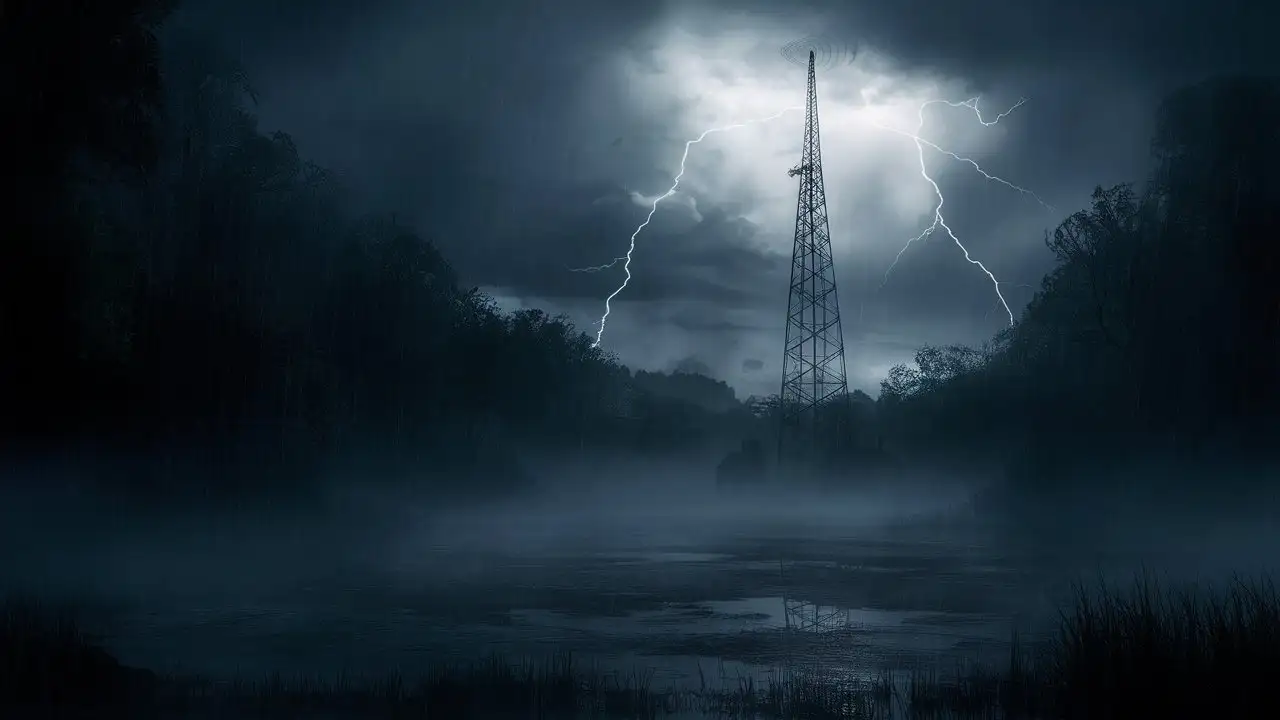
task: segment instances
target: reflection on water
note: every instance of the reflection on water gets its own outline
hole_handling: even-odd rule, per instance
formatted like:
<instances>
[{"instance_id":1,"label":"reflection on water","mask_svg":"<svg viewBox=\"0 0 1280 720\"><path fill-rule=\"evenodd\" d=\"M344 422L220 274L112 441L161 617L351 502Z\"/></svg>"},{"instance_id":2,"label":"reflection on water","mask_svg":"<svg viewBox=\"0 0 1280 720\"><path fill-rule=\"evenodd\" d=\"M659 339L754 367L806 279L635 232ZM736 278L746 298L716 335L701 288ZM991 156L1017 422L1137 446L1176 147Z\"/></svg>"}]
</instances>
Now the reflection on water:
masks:
<instances>
[{"instance_id":1,"label":"reflection on water","mask_svg":"<svg viewBox=\"0 0 1280 720\"><path fill-rule=\"evenodd\" d=\"M620 563L701 563L726 561L732 559L732 555L721 553L678 551L670 551L666 552L656 552L616 553L604 556L613 558Z\"/></svg>"},{"instance_id":2,"label":"reflection on water","mask_svg":"<svg viewBox=\"0 0 1280 720\"><path fill-rule=\"evenodd\" d=\"M845 539L805 544L805 557L789 563L785 588L779 569L779 542L741 539L725 546L646 548L537 557L479 553L444 555L435 572L405 570L362 577L315 578L252 595L215 601L154 593L127 604L117 617L110 640L125 661L159 669L220 675L273 672L415 672L440 661L473 658L497 652L513 656L541 657L562 649L607 670L648 669L661 685L690 685L712 677L758 676L783 657L783 593L850 610L846 656L868 666L894 659L928 656L970 656L984 649L998 649L1016 622L1026 624L1042 593L1044 578L1031 560L988 552L979 547Z\"/></svg>"}]
</instances>

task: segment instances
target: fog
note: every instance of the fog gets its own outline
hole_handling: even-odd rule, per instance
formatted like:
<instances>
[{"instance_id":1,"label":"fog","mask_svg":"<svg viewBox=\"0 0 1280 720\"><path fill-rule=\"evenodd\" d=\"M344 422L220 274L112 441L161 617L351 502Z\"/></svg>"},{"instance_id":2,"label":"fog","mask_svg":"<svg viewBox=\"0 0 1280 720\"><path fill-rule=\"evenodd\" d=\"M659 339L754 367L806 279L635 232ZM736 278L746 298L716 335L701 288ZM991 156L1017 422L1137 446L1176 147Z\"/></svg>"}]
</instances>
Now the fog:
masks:
<instances>
[{"instance_id":1,"label":"fog","mask_svg":"<svg viewBox=\"0 0 1280 720\"><path fill-rule=\"evenodd\" d=\"M510 717L570 715L613 699L652 709L689 696L723 710L725 697L702 694L705 663L733 669L736 708L795 718L799 701L826 703L831 718L887 694L903 669L992 665L996 673L956 684L913 673L911 696L978 702L989 716L1022 717L1009 692L1057 717L1173 717L1193 706L1206 717L1280 717L1271 689L1280 667L1280 596L1253 590L1203 606L1110 600L1095 585L1149 578L1176 589L1256 576L1267 589L1280 556L1280 276L1280 85L1263 13L1165 3L1109 15L1033 3L933 15L896 3L756 3L519 3L474 11L466 4L105 1L27 3L0 22L6 184L0 216L0 714L74 701L156 719L169 700L205 702L204 686L244 702L308 700L327 710L357 698L461 720L506 697ZM418 696L302 683L302 690L230 681L276 676L343 677L427 677ZM505 662L567 653L585 661L578 669L512 673ZM693 696L606 685L627 671ZM748 116L777 118L709 136L691 151L690 137ZM823 132L795 111L807 84ZM824 29L850 37L810 38L776 52L796 34ZM1019 645L1046 653L1024 674ZM616 267L630 233L635 263ZM52 614L65 607L89 634Z\"/></svg>"},{"instance_id":2,"label":"fog","mask_svg":"<svg viewBox=\"0 0 1280 720\"><path fill-rule=\"evenodd\" d=\"M858 487L824 491L787 486L718 491L705 464L601 457L589 463L543 461L537 486L510 497L464 502L423 489L409 480L330 478L309 498L203 505L198 498L158 510L107 492L77 486L72 478L37 489L7 482L0 510L4 584L73 599L88 596L129 597L144 603L151 594L229 603L312 579L411 578L422 586L447 585L459 569L479 556L535 557L547 565L583 557L672 552L719 553L743 544L767 542L780 560L820 554L841 543L894 541L979 547L999 555L1050 553L1080 580L1103 570L1121 577L1142 568L1179 580L1217 580L1267 569L1280 554L1275 491L1269 484L1247 483L1232 501L1213 500L1209 493L1184 490L1197 485L1165 468L1128 468L1108 481L1111 489L1059 495L1052 510L990 505L986 499L1002 486L996 479L956 478L922 471L862 482ZM1203 470L1199 480L1237 481L1246 471L1213 475ZM500 594L503 577L487 577Z\"/></svg>"}]
</instances>

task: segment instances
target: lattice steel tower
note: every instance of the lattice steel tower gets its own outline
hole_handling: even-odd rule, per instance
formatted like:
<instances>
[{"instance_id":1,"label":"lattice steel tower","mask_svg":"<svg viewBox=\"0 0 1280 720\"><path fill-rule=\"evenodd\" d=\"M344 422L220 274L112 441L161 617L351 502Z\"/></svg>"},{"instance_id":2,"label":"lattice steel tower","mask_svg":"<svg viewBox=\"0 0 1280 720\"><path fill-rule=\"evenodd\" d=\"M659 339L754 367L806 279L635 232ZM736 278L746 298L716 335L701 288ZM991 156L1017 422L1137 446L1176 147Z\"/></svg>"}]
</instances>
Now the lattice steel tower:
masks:
<instances>
[{"instance_id":1,"label":"lattice steel tower","mask_svg":"<svg viewBox=\"0 0 1280 720\"><path fill-rule=\"evenodd\" d=\"M807 109L801 162L787 174L800 177L784 351L778 455L778 466L795 472L821 463L821 455L841 443L847 394L845 358L822 172L816 87L815 56L811 50L808 64Z\"/></svg>"}]
</instances>

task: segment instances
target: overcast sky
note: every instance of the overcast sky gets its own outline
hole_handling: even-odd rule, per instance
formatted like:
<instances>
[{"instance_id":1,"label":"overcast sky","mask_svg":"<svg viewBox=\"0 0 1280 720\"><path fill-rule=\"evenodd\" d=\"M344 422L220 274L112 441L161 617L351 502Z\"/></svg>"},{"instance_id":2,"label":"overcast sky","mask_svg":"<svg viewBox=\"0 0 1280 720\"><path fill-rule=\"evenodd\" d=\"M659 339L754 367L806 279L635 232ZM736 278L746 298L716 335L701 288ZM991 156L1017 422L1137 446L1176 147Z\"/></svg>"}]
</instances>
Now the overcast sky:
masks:
<instances>
[{"instance_id":1,"label":"overcast sky","mask_svg":"<svg viewBox=\"0 0 1280 720\"><path fill-rule=\"evenodd\" d=\"M855 61L818 72L824 169L850 384L875 394L881 377L922 343L980 343L1009 323L991 282L946 236L936 235L907 249L887 282L884 275L905 243L931 223L937 198L922 176L915 142L884 127L914 132L921 102L975 97L987 121L1025 96L1027 102L991 128L965 108L930 105L920 136L981 163L986 171L1034 192L1046 206L926 147L926 167L946 195L945 216L972 254L995 274L1016 316L1051 265L1042 234L1085 203L1094 186L1143 179L1154 107L1168 89L1218 72L1276 70L1267 36L1276 21L1266 2L1243 0L789 0L701 1L492 0L448 5L417 0L189 0L176 22L208 32L245 63L260 93L263 128L291 132L305 156L342 174L370 208L395 211L436 242L469 284L481 286L507 308L527 306L564 314L593 335L608 296L625 278L620 267L597 273L570 272L623 254L654 198L670 188L686 143L708 128L771 116L805 101L805 70L783 60L778 49L799 37L822 35L834 49L859 48ZM630 284L614 301L601 345L633 368L669 369L692 358L745 395L777 392L798 181L785 174L799 159L804 114L792 110L773 120L713 135L692 147L678 193L660 204L651 224L637 236Z\"/></svg>"}]
</instances>

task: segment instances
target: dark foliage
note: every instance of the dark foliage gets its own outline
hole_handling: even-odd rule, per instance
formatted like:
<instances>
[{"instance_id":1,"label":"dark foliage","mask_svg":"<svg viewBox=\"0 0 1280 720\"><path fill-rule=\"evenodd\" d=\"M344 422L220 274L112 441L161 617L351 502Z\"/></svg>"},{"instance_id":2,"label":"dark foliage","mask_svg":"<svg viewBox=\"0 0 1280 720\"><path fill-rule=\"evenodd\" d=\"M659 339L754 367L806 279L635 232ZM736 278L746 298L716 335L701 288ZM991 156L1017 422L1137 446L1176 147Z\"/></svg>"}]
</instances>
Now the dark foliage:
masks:
<instances>
[{"instance_id":1,"label":"dark foliage","mask_svg":"<svg viewBox=\"0 0 1280 720\"><path fill-rule=\"evenodd\" d=\"M726 385L690 372L631 374L567 322L532 309L505 314L479 292L464 285L427 236L392 217L366 217L351 206L334 175L303 160L288 134L259 132L252 108L256 97L243 71L216 51L170 29L164 53L157 32L173 5L163 0L5 2L0 44L6 109L2 134L13 191L0 194L0 330L8 350L0 355L0 435L9 453L71 447L147 460L99 480L132 487L233 491L306 476L361 459L390 474L482 468L501 485L524 482L514 457L521 444L557 449L606 447L651 453L734 447L746 436L770 446L777 398L739 403ZM1066 218L1045 240L1059 260L1016 325L983 347L922 347L913 366L894 367L874 404L864 396L830 409L841 428L828 453L835 464L887 465L885 450L908 460L1003 464L1015 478L1041 480L1145 451L1269 453L1280 410L1280 255L1280 184L1269 170L1280 161L1280 88L1272 79L1223 79L1172 95L1160 109L1150 182L1097 189L1091 206ZM172 468L202 468L178 481Z\"/></svg>"},{"instance_id":2,"label":"dark foliage","mask_svg":"<svg viewBox=\"0 0 1280 720\"><path fill-rule=\"evenodd\" d=\"M444 476L460 469L493 482L455 484L479 490L526 481L513 457L521 443L552 449L604 444L636 450L665 451L716 441L710 418L739 406L727 385L689 373L631 375L564 320L533 309L504 314L480 292L466 288L431 241L394 217L365 217L351 206L334 175L303 160L288 134L259 132L252 108L256 97L242 69L194 37L168 28L162 54L156 28L171 8L166 2L6 3L2 57L7 91L5 143L22 161L11 170L21 181L0 214L0 319L7 352L0 354L0 437L9 453L80 448L102 482L159 497L169 492L233 493L315 476L320 469L359 465L375 474Z\"/></svg>"},{"instance_id":3,"label":"dark foliage","mask_svg":"<svg viewBox=\"0 0 1280 720\"><path fill-rule=\"evenodd\" d=\"M0 428L10 438L20 432L26 441L74 422L87 401L92 371L81 356L77 337L90 267L89 219L77 201L76 188L85 183L91 162L106 171L138 173L154 166L157 156L156 117L160 110L161 82L155 29L172 8L163 0L67 1L17 0L4 3L0 23L0 144L4 147L6 188L0 197L0 329L7 350L0 356L0 393L7 405Z\"/></svg>"},{"instance_id":4,"label":"dark foliage","mask_svg":"<svg viewBox=\"0 0 1280 720\"><path fill-rule=\"evenodd\" d=\"M1274 240L1280 233L1280 183L1271 169L1280 158L1280 83L1273 79L1219 79L1175 93L1160 108L1152 178L1142 189L1128 184L1096 189L1091 207L1068 216L1045 240L1058 261L1014 328L998 334L986 348L922 348L914 366L896 366L881 388L880 417L897 451L910 454L965 449L1003 460L1019 480L1036 478L1046 483L1089 464L1123 461L1126 455L1171 451L1184 458L1274 457L1274 435L1280 415L1280 252Z\"/></svg>"},{"instance_id":5,"label":"dark foliage","mask_svg":"<svg viewBox=\"0 0 1280 720\"><path fill-rule=\"evenodd\" d=\"M17 598L5 598L0 601L0 707L10 711L22 708L51 708L55 707L103 710L117 708L123 710L152 701L157 679L151 672L124 667L83 631L69 613L53 611L29 600Z\"/></svg>"},{"instance_id":6,"label":"dark foliage","mask_svg":"<svg viewBox=\"0 0 1280 720\"><path fill-rule=\"evenodd\" d=\"M401 676L320 678L275 676L262 681L213 681L187 677L160 677L142 670L124 668L73 625L37 605L10 600L0 607L0 708L10 713L37 703L46 714L56 707L128 711L128 716L222 716L277 718L322 713L327 717L662 717L678 711L700 711L709 717L846 719L879 718L1023 718L1027 720L1133 718L1274 717L1280 706L1270 683L1280 668L1280 600L1269 581L1238 580L1223 592L1205 588L1165 589L1143 576L1126 592L1107 587L1083 588L1062 614L1058 634L1042 647L1024 648L1015 636L1007 668L973 668L945 676L928 667L888 669L873 681L853 680L833 673L801 672L760 685L741 678L736 689L675 692L653 687L647 674L617 677L574 664L568 655L543 663L514 664L496 656L482 662L439 667L416 679Z\"/></svg>"}]
</instances>

